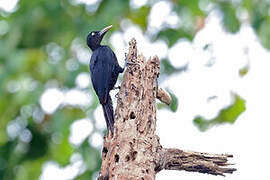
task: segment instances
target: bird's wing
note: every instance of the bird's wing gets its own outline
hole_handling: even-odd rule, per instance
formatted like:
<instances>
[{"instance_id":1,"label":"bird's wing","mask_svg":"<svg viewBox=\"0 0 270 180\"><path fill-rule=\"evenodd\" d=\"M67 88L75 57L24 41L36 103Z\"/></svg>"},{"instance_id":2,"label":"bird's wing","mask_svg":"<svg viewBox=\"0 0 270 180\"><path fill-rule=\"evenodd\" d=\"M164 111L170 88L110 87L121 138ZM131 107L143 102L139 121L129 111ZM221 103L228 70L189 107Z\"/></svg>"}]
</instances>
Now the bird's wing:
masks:
<instances>
[{"instance_id":1,"label":"bird's wing","mask_svg":"<svg viewBox=\"0 0 270 180\"><path fill-rule=\"evenodd\" d=\"M122 73L124 70L119 64L116 56L114 52L111 50L112 55L111 56L113 57L112 60L114 62L115 66L114 68L116 68L116 71Z\"/></svg>"},{"instance_id":2,"label":"bird's wing","mask_svg":"<svg viewBox=\"0 0 270 180\"><path fill-rule=\"evenodd\" d=\"M99 50L95 51L92 55L90 62L90 67L91 77L92 83L101 104L102 104L106 103L109 94L112 75L114 70L114 64L112 60L112 53L104 48L100 48Z\"/></svg>"},{"instance_id":3,"label":"bird's wing","mask_svg":"<svg viewBox=\"0 0 270 180\"><path fill-rule=\"evenodd\" d=\"M113 89L113 88L115 85L117 81L119 73L122 73L123 71L123 70L119 65L117 58L113 51L108 47L105 47L109 49L107 52L108 52L110 57L111 57L110 60L111 62L110 63L112 64L112 68L110 80L109 85L109 90Z\"/></svg>"}]
</instances>

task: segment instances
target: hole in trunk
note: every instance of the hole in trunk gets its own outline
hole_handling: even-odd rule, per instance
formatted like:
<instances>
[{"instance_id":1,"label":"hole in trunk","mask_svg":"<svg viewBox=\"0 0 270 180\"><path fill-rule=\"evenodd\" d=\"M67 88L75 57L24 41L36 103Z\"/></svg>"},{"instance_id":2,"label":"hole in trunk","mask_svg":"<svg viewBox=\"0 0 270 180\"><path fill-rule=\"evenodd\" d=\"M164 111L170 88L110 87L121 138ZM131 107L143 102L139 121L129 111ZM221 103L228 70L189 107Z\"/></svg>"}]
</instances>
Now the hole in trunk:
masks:
<instances>
[{"instance_id":1,"label":"hole in trunk","mask_svg":"<svg viewBox=\"0 0 270 180\"><path fill-rule=\"evenodd\" d=\"M105 146L102 151L103 152L105 159L108 151L108 150Z\"/></svg>"},{"instance_id":2,"label":"hole in trunk","mask_svg":"<svg viewBox=\"0 0 270 180\"><path fill-rule=\"evenodd\" d=\"M136 117L134 112L131 112L130 115L130 119L135 119Z\"/></svg>"},{"instance_id":3,"label":"hole in trunk","mask_svg":"<svg viewBox=\"0 0 270 180\"><path fill-rule=\"evenodd\" d=\"M135 160L137 155L137 151L133 151L131 154L132 161L134 161Z\"/></svg>"},{"instance_id":4,"label":"hole in trunk","mask_svg":"<svg viewBox=\"0 0 270 180\"><path fill-rule=\"evenodd\" d=\"M119 155L117 153L115 156L115 161L116 163L119 162Z\"/></svg>"},{"instance_id":5,"label":"hole in trunk","mask_svg":"<svg viewBox=\"0 0 270 180\"><path fill-rule=\"evenodd\" d=\"M130 159L130 156L128 154L125 158L125 159L127 163Z\"/></svg>"}]
</instances>

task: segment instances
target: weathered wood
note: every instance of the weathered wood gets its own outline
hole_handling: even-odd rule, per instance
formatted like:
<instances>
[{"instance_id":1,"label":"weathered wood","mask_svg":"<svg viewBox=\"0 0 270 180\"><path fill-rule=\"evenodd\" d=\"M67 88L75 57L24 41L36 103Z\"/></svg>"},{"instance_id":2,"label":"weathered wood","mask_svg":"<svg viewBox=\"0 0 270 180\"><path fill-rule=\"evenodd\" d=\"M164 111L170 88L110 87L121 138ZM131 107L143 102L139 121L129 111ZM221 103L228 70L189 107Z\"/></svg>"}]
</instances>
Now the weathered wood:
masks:
<instances>
[{"instance_id":1,"label":"weathered wood","mask_svg":"<svg viewBox=\"0 0 270 180\"><path fill-rule=\"evenodd\" d=\"M146 61L143 55L138 55L135 38L129 42L129 51L127 58L129 64L126 69L119 93L115 115L114 136L110 134L104 137L104 141L102 153L102 162L100 174L98 179L102 180L109 179L125 180L128 179L151 180L155 179L156 173L163 169L168 169L192 171L217 175L222 175L225 173L232 173L235 169L222 167L229 165L226 160L231 155L216 155L212 154L191 152L174 149L165 149L160 145L158 136L155 135L156 123L156 104L155 100L158 96L164 102L170 104L170 98L168 94L159 90L157 82L159 71L160 61L156 56Z\"/></svg>"},{"instance_id":2,"label":"weathered wood","mask_svg":"<svg viewBox=\"0 0 270 180\"><path fill-rule=\"evenodd\" d=\"M163 169L170 170L182 170L195 172L206 173L214 175L220 175L224 176L224 173L231 173L237 169L231 168L225 168L225 166L231 165L233 165L228 163L228 158L232 157L232 155L224 154L213 154L196 152L179 150L180 149L166 149L164 148L160 154L160 159L159 166L156 171L159 171Z\"/></svg>"},{"instance_id":3,"label":"weathered wood","mask_svg":"<svg viewBox=\"0 0 270 180\"><path fill-rule=\"evenodd\" d=\"M167 93L169 92L167 92L161 88L159 88L157 92L157 97L156 98L160 100L162 102L168 105L170 105L171 101L171 96Z\"/></svg>"}]
</instances>

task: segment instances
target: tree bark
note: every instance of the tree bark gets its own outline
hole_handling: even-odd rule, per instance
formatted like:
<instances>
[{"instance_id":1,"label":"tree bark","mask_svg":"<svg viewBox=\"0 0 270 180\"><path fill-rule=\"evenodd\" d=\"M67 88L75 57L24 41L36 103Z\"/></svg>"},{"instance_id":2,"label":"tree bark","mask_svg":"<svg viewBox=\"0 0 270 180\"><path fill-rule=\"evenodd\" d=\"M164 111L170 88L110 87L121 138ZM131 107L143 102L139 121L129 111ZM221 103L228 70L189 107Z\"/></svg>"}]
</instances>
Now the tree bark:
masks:
<instances>
[{"instance_id":1,"label":"tree bark","mask_svg":"<svg viewBox=\"0 0 270 180\"><path fill-rule=\"evenodd\" d=\"M128 63L120 90L118 94L118 98L115 116L114 135L110 134L104 137L104 142L102 152L102 161L101 170L98 179L101 180L113 179L122 180L130 179L131 180L154 180L156 173L164 169L171 170L182 170L219 175L224 175L224 173L231 173L237 169L232 168L225 168L225 166L230 165L227 158L232 157L232 155L220 154L212 154L187 151L176 149L168 149L164 148L160 145L159 138L155 133L156 125L156 104L155 99L158 98L166 104L170 104L170 96L163 90L158 88L157 78L159 76L160 62L157 56L153 57L146 61L144 56L137 53L136 40L132 39L129 44L129 52L127 56Z\"/></svg>"}]
</instances>

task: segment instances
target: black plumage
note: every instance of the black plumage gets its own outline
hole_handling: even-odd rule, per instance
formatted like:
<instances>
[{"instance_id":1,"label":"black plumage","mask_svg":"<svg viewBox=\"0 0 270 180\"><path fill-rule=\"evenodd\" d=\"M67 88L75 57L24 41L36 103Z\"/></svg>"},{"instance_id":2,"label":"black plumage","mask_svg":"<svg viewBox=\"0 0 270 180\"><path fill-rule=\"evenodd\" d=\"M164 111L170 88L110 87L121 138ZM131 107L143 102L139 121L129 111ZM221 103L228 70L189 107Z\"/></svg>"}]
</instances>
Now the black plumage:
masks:
<instances>
[{"instance_id":1,"label":"black plumage","mask_svg":"<svg viewBox=\"0 0 270 180\"><path fill-rule=\"evenodd\" d=\"M103 108L104 115L107 125L107 129L113 133L114 119L114 115L112 101L109 93L113 89L118 77L119 73L122 73L124 70L119 64L115 55L111 48L107 46L101 45L100 44L104 35L112 26L109 26L100 31L94 31L90 33L87 37L87 44L93 52L90 61L90 70L91 80L95 91Z\"/></svg>"}]
</instances>

